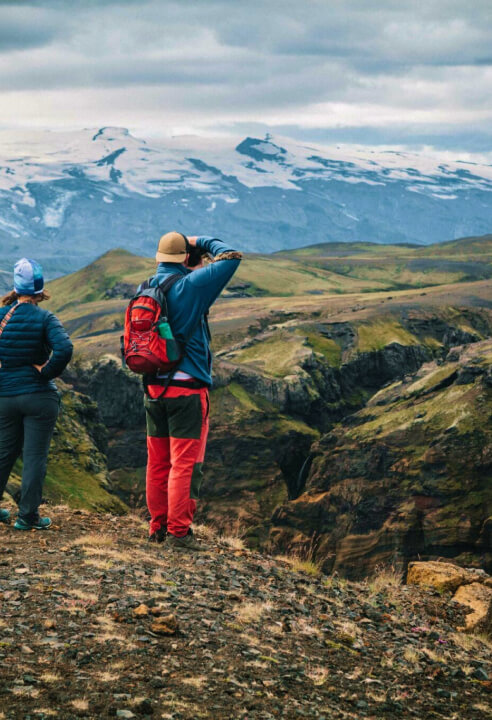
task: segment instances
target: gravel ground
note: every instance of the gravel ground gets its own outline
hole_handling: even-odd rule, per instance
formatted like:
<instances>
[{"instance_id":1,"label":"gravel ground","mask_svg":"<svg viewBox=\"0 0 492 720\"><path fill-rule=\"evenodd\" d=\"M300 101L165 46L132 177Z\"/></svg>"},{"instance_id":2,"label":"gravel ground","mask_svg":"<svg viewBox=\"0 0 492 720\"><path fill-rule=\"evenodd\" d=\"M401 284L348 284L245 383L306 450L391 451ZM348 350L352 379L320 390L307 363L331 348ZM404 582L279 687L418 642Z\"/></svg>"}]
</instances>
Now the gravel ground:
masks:
<instances>
[{"instance_id":1,"label":"gravel ground","mask_svg":"<svg viewBox=\"0 0 492 720\"><path fill-rule=\"evenodd\" d=\"M492 717L492 641L455 631L463 622L463 610L446 596L399 584L396 574L384 570L369 582L353 583L319 574L313 566L245 551L237 539L219 538L204 527L197 534L210 544L207 552L188 556L146 543L145 523L136 516L121 518L53 508L54 529L43 533L21 533L0 525L0 719L134 718L260 720L275 718L366 718L374 720L401 718L471 720Z\"/></svg>"}]
</instances>

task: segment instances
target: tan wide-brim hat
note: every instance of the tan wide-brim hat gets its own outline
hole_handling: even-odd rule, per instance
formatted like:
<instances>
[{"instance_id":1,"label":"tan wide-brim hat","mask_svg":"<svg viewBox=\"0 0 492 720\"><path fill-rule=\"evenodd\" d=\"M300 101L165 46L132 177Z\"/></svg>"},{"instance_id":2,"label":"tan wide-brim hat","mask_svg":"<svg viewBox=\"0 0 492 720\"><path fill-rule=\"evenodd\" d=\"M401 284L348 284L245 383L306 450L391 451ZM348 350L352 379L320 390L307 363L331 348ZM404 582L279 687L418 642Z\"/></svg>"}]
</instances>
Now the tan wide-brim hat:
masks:
<instances>
[{"instance_id":1,"label":"tan wide-brim hat","mask_svg":"<svg viewBox=\"0 0 492 720\"><path fill-rule=\"evenodd\" d=\"M160 238L156 255L156 262L166 262L181 263L185 261L187 253L187 242L185 236L179 232L174 231L167 233Z\"/></svg>"}]
</instances>

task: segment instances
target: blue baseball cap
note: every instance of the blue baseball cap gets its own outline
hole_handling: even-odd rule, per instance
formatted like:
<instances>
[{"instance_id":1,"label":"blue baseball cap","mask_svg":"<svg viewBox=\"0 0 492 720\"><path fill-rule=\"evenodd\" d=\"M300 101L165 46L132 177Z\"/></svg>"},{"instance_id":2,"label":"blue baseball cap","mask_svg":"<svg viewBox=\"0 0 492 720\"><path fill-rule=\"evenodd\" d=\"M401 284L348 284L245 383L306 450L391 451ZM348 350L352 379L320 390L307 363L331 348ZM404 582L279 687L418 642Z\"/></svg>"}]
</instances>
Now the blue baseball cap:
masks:
<instances>
[{"instance_id":1,"label":"blue baseball cap","mask_svg":"<svg viewBox=\"0 0 492 720\"><path fill-rule=\"evenodd\" d=\"M33 260L22 258L15 263L14 272L14 291L20 295L34 295L42 293L44 288L44 282L42 268L40 264Z\"/></svg>"}]
</instances>

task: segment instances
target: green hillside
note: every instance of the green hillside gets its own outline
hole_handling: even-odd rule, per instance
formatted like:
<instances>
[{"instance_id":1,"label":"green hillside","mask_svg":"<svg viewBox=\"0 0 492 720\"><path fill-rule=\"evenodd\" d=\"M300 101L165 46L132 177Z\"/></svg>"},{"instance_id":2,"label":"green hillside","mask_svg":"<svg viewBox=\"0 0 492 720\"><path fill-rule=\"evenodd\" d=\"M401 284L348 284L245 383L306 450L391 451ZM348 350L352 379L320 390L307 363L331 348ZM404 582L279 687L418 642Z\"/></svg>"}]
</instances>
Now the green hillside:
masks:
<instances>
[{"instance_id":1,"label":"green hillside","mask_svg":"<svg viewBox=\"0 0 492 720\"><path fill-rule=\"evenodd\" d=\"M282 258L295 260L301 264L308 262L319 269L343 276L346 284L351 280L358 285L360 291L367 291L372 288L359 286L364 284L376 283L388 290L437 285L486 279L492 277L492 234L479 237L471 237L423 247L407 245L379 245L372 243L327 243L279 253Z\"/></svg>"},{"instance_id":2,"label":"green hillside","mask_svg":"<svg viewBox=\"0 0 492 720\"><path fill-rule=\"evenodd\" d=\"M492 235L479 238L469 238L424 248L400 245L377 245L369 243L329 243L268 255L246 255L223 297L289 297L307 295L358 293L416 288L489 279L492 275ZM120 249L115 249L106 253L87 267L50 283L53 299L51 306L54 311L66 310L71 306L128 297L140 281L154 272L155 262ZM99 307L93 307L94 314L101 311Z\"/></svg>"}]
</instances>

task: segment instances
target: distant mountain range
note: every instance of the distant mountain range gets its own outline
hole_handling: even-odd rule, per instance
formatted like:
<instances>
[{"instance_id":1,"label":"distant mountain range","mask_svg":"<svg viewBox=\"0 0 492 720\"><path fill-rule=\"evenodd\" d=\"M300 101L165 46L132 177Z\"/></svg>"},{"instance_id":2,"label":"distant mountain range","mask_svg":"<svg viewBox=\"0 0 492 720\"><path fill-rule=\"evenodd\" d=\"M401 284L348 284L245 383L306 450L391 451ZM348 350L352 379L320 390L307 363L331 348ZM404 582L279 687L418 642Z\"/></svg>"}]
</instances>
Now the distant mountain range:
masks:
<instances>
[{"instance_id":1,"label":"distant mountain range","mask_svg":"<svg viewBox=\"0 0 492 720\"><path fill-rule=\"evenodd\" d=\"M0 269L10 269L13 260L23 254L40 259L50 277L78 269L111 248L121 247L143 255L152 255L160 233L176 228L192 234L210 234L228 238L240 249L264 253L323 242L430 243L489 232L492 226L492 165L444 161L436 155L342 147L323 148L277 138L215 139L182 136L148 144L119 127L72 132L27 131L0 131Z\"/></svg>"}]
</instances>

